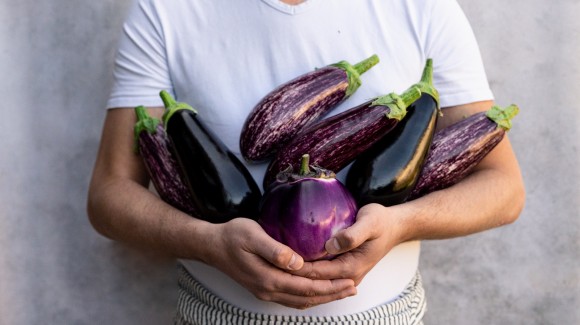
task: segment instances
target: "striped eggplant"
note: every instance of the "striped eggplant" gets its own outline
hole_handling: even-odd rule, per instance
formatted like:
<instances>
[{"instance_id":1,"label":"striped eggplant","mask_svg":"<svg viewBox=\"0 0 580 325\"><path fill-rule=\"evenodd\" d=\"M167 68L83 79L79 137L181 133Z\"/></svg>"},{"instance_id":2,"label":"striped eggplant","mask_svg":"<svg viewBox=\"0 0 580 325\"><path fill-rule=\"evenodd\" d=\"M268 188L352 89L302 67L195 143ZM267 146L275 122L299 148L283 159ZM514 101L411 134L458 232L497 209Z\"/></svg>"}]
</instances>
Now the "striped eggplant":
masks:
<instances>
[{"instance_id":1,"label":"striped eggplant","mask_svg":"<svg viewBox=\"0 0 580 325\"><path fill-rule=\"evenodd\" d=\"M354 65L344 61L329 65L302 75L277 87L265 96L253 109L248 116L242 128L240 140L240 148L242 156L248 161L259 162L272 157L276 151L306 126L316 121L349 97L361 86L361 75L378 63L378 56L372 56Z\"/></svg>"},{"instance_id":2,"label":"striped eggplant","mask_svg":"<svg viewBox=\"0 0 580 325\"><path fill-rule=\"evenodd\" d=\"M341 113L322 120L312 125L302 132L278 152L267 168L263 184L265 189L273 181L278 173L290 166L297 168L296 163L304 153L310 154L311 163L322 168L338 172L348 165L359 155L392 130L406 114L406 108L421 96L419 88L412 86L401 95L393 93L375 98Z\"/></svg>"},{"instance_id":3,"label":"striped eggplant","mask_svg":"<svg viewBox=\"0 0 580 325\"><path fill-rule=\"evenodd\" d=\"M178 163L172 151L171 144L168 138L163 125L159 119L151 117L143 106L137 106L135 110L137 117L137 121L134 127L135 147L136 152L140 155L153 185L162 200L180 210L193 216L196 211L192 203L192 198L181 174Z\"/></svg>"},{"instance_id":4,"label":"striped eggplant","mask_svg":"<svg viewBox=\"0 0 580 325\"><path fill-rule=\"evenodd\" d=\"M166 108L163 118L166 130L192 198L193 204L198 212L196 217L214 223L223 223L237 217L246 217L257 221L259 203L262 196L260 189L250 173L243 164L209 128L198 118L197 113L192 107L185 103L178 103L165 91L161 91L161 96Z\"/></svg>"},{"instance_id":5,"label":"striped eggplant","mask_svg":"<svg viewBox=\"0 0 580 325\"><path fill-rule=\"evenodd\" d=\"M434 191L446 188L457 183L467 176L473 169L503 138L507 131L511 129L512 124L511 120L518 114L519 108L515 104L504 108L495 105L485 112L480 112L436 132L430 150L418 181L410 195L409 200L415 199Z\"/></svg>"},{"instance_id":6,"label":"striped eggplant","mask_svg":"<svg viewBox=\"0 0 580 325\"><path fill-rule=\"evenodd\" d=\"M422 93L419 99L407 108L407 115L394 129L369 149L356 158L347 174L345 185L357 200L357 204L361 206L371 203L378 203L387 206L403 203L414 187L418 179L431 143L436 126L437 119L440 114L438 91L433 87L433 67L432 60L428 58L420 82L416 85Z\"/></svg>"}]
</instances>

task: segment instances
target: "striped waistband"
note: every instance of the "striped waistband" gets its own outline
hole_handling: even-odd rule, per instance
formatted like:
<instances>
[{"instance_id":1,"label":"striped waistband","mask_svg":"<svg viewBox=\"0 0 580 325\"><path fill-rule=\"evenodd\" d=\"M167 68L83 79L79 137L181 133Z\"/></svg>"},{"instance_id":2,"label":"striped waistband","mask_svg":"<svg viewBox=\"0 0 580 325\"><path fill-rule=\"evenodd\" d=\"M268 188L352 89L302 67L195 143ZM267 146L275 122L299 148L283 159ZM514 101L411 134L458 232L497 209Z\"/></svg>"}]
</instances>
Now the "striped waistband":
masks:
<instances>
[{"instance_id":1,"label":"striped waistband","mask_svg":"<svg viewBox=\"0 0 580 325\"><path fill-rule=\"evenodd\" d=\"M348 315L328 316L290 316L261 314L247 311L230 304L214 294L200 284L183 266L178 265L178 273L179 295L175 324L180 325L240 324L263 325L312 325L316 324L329 325L349 324L366 325L376 324L421 325L426 308L425 296L419 272L395 301L378 306L363 312Z\"/></svg>"}]
</instances>

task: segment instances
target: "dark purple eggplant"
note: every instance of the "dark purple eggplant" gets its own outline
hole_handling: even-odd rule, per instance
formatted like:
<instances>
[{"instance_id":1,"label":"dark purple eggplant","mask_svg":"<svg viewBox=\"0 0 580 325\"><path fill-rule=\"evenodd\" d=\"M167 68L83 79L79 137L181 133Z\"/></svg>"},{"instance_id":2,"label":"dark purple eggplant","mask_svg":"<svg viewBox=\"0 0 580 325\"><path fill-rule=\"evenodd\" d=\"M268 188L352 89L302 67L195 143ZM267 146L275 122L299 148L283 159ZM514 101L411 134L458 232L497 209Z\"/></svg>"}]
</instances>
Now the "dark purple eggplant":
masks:
<instances>
[{"instance_id":1,"label":"dark purple eggplant","mask_svg":"<svg viewBox=\"0 0 580 325\"><path fill-rule=\"evenodd\" d=\"M153 185L162 200L174 207L190 215L195 215L196 211L193 205L191 196L181 174L178 163L172 152L171 145L164 128L160 120L152 117L148 114L144 106L139 106L134 109L138 119L134 127L135 143L135 149L141 157Z\"/></svg>"},{"instance_id":2,"label":"dark purple eggplant","mask_svg":"<svg viewBox=\"0 0 580 325\"><path fill-rule=\"evenodd\" d=\"M161 96L166 108L163 118L168 136L171 141L174 151L192 197L193 204L198 212L198 218L214 223L223 223L237 217L244 217L256 220L258 216L259 203L262 197L260 189L247 169L243 164L209 128L198 118L197 113L192 107L185 103L178 103L165 91L161 91Z\"/></svg>"},{"instance_id":3,"label":"dark purple eggplant","mask_svg":"<svg viewBox=\"0 0 580 325\"><path fill-rule=\"evenodd\" d=\"M261 205L259 223L271 237L289 246L307 261L333 258L325 249L325 242L339 231L350 226L355 222L357 209L354 199L342 183L335 178L334 172L313 166L309 166L309 155L303 155L301 161L300 173L294 173L289 169L277 175L277 180L265 193Z\"/></svg>"},{"instance_id":4,"label":"dark purple eggplant","mask_svg":"<svg viewBox=\"0 0 580 325\"><path fill-rule=\"evenodd\" d=\"M418 181L408 200L415 199L434 191L440 190L451 186L459 182L472 172L473 168L502 140L506 132L510 130L512 125L511 120L519 113L519 108L515 105L511 105L505 108L494 106L487 111L478 113L436 132L434 136L430 150Z\"/></svg>"},{"instance_id":5,"label":"dark purple eggplant","mask_svg":"<svg viewBox=\"0 0 580 325\"><path fill-rule=\"evenodd\" d=\"M433 84L433 71L432 60L428 58L423 72L421 80L416 86L420 89L422 93L420 98L407 108L407 115L395 128L368 150L358 156L347 173L345 184L357 201L358 207L371 203L377 203L387 206L403 203L412 191L418 179L431 143L436 126L437 119L440 114L438 93Z\"/></svg>"},{"instance_id":6,"label":"dark purple eggplant","mask_svg":"<svg viewBox=\"0 0 580 325\"><path fill-rule=\"evenodd\" d=\"M274 180L277 174L289 166L297 167L295 162L300 160L301 155L306 152L310 155L311 163L326 169L338 172L348 165L359 155L392 130L406 114L406 108L421 96L419 88L412 86L401 95L393 93L373 99L334 116L322 120L312 125L302 132L294 139L281 149L270 163L266 172L263 184L265 188Z\"/></svg>"},{"instance_id":7,"label":"dark purple eggplant","mask_svg":"<svg viewBox=\"0 0 580 325\"><path fill-rule=\"evenodd\" d=\"M242 155L246 160L256 162L265 160L270 157L296 134L306 126L316 121L354 93L361 85L361 75L379 62L378 56L374 55L353 66L346 61L342 61L307 73L279 86L266 95L253 109L248 116L242 129L240 140L240 147Z\"/></svg>"}]
</instances>

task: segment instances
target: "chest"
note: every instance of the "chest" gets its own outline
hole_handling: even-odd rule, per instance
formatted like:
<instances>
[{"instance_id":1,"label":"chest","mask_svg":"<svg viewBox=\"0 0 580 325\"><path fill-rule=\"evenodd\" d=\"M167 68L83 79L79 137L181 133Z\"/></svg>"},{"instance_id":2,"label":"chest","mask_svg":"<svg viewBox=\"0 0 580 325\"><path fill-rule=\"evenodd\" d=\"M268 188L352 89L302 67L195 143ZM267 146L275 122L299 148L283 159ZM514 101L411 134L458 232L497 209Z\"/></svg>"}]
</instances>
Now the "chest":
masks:
<instances>
[{"instance_id":1,"label":"chest","mask_svg":"<svg viewBox=\"0 0 580 325\"><path fill-rule=\"evenodd\" d=\"M256 1L188 1L189 5L180 7L180 12L171 13L172 21L164 26L167 49L168 64L179 100L188 102L198 110L201 118L217 133L231 150L238 152L239 135L246 117L256 103L271 90L277 86L301 74L345 59L353 64L373 54L377 54L382 61L362 76L363 84L356 93L330 114L338 113L371 98L394 91L400 92L419 79L424 60L421 41L414 29L399 27L411 23L401 18L405 8L390 8L387 1L322 1L312 0L298 12L286 12L274 6L281 3L276 0Z\"/></svg>"}]
</instances>

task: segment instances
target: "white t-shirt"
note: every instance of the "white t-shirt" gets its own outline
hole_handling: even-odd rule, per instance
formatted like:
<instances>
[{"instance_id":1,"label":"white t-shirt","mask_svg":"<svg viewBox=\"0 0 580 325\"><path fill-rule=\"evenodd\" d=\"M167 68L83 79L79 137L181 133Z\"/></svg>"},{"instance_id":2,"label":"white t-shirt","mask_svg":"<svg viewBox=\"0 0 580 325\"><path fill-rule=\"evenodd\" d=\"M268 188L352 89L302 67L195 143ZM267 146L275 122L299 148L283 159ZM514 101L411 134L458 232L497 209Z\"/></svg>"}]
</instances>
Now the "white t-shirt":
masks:
<instances>
[{"instance_id":1,"label":"white t-shirt","mask_svg":"<svg viewBox=\"0 0 580 325\"><path fill-rule=\"evenodd\" d=\"M137 0L124 25L114 72L115 81L107 107L163 106L158 94L163 89L170 91L178 101L187 102L198 110L200 117L234 153L239 154L239 138L242 126L249 112L260 99L275 87L313 69L344 60L354 64L374 54L379 55L380 63L362 75L362 85L355 94L330 113L332 115L359 104L366 100L395 91L399 93L418 81L427 58L433 58L435 86L440 93L440 105L444 107L493 98L473 33L465 16L455 0L308 0L296 6L287 5L277 0L212 1L176 0ZM420 242L407 242L396 247L368 273L360 285L356 296L301 311L261 301L225 275L209 266L193 261L183 261L188 270L206 287L230 303L250 311L272 314L311 315L336 315L363 311L396 298L417 272ZM257 183L261 184L267 164L246 164ZM343 181L346 169L337 176Z\"/></svg>"}]
</instances>

